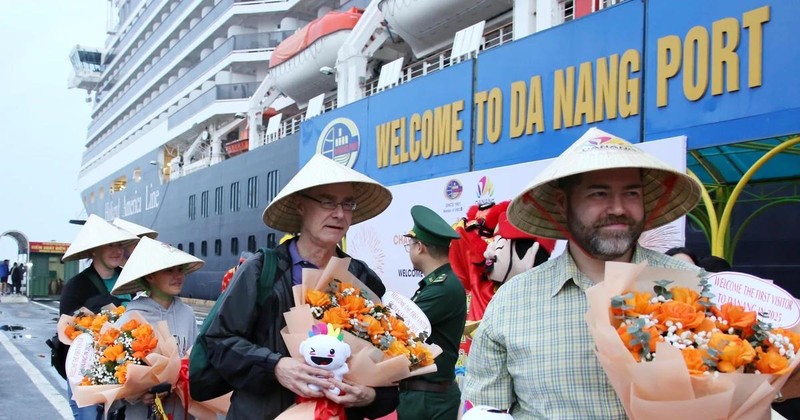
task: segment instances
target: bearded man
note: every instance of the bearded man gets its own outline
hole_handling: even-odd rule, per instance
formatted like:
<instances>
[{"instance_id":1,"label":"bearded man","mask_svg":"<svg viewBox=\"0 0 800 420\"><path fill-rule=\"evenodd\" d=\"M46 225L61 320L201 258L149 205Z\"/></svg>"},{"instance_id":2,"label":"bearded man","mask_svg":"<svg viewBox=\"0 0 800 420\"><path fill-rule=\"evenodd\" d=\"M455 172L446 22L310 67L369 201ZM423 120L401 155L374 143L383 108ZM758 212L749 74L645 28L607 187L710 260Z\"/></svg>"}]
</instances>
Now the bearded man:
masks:
<instances>
[{"instance_id":1,"label":"bearded man","mask_svg":"<svg viewBox=\"0 0 800 420\"><path fill-rule=\"evenodd\" d=\"M541 418L560 419L590 418L603 419L625 419L626 413L593 352L593 343L584 318L588 306L585 290L604 279L605 262L613 261L638 263L647 260L650 266L698 270L694 266L639 246L637 242L643 230L662 226L684 215L699 202L701 186L689 177L616 136L592 128L556 159L509 205L507 216L512 225L532 235L569 241L563 254L509 280L493 297L475 334L467 366L464 395L473 405L485 405L510 411L515 419Z\"/></svg>"}]
</instances>

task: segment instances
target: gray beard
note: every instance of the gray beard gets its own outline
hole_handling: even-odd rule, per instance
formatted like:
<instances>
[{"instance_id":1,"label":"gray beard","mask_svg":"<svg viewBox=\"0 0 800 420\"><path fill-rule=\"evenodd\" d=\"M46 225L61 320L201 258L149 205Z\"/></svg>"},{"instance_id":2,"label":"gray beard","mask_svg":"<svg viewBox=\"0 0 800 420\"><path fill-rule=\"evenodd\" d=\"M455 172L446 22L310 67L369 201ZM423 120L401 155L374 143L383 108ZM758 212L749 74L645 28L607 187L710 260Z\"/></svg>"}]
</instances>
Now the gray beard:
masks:
<instances>
[{"instance_id":1,"label":"gray beard","mask_svg":"<svg viewBox=\"0 0 800 420\"><path fill-rule=\"evenodd\" d=\"M586 252L598 260L611 261L621 257L634 248L643 230L643 220L638 222L628 217L610 217L591 226L584 225L570 210L567 227L574 241ZM626 232L603 233L600 229L607 224L620 222L625 223L630 227Z\"/></svg>"}]
</instances>

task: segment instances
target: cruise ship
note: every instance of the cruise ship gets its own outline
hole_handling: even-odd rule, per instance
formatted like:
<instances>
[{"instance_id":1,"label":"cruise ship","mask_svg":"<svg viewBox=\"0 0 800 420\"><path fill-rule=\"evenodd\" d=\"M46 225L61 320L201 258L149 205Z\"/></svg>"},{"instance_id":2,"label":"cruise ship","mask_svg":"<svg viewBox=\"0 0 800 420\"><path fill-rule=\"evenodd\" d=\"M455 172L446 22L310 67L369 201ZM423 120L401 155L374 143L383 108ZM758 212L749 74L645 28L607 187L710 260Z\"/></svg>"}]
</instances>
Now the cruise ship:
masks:
<instances>
[{"instance_id":1,"label":"cruise ship","mask_svg":"<svg viewBox=\"0 0 800 420\"><path fill-rule=\"evenodd\" d=\"M528 165L556 156L589 127L596 126L634 142L667 144L679 151L681 161L708 186L707 201L686 222L685 237L689 245L728 257L754 274L781 282L799 267L789 248L800 236L797 229L775 229L775 218L752 220L746 216L764 206L784 208L782 215L796 216L800 92L785 70L800 64L791 36L800 5L775 0L709 1L664 0L109 0L108 38L104 46L77 46L70 56L75 72L69 87L86 90L93 111L78 179L85 210L110 220L118 217L158 230L159 238L207 261L183 289L187 298L215 299L224 272L236 263L241 252L274 246L284 234L264 227L259 214L311 155L318 152L354 168L393 188L396 217L421 201L455 221L473 205L510 199L534 175ZM406 223L384 217L353 228L348 236L348 252L369 262L390 283L400 284L415 275L401 249ZM724 206L745 189L744 216L735 216ZM768 230L777 252L757 252ZM739 237L746 225L761 227ZM776 201L795 203L793 208L773 205ZM503 179L502 169L515 175Z\"/></svg>"}]
</instances>

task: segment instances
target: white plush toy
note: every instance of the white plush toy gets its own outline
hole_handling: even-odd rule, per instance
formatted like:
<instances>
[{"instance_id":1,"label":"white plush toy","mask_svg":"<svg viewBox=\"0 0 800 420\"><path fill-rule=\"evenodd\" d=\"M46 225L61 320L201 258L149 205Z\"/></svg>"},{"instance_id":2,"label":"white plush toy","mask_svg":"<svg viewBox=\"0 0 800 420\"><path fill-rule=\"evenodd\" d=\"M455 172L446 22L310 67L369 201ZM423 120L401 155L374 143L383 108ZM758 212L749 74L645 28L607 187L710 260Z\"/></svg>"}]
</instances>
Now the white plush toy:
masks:
<instances>
[{"instance_id":1,"label":"white plush toy","mask_svg":"<svg viewBox=\"0 0 800 420\"><path fill-rule=\"evenodd\" d=\"M309 338L300 343L300 351L304 358L307 364L332 372L335 378L340 381L349 370L346 362L352 353L349 345L343 341L344 336L339 328L335 328L330 324L320 324L314 325L309 333ZM339 395L340 391L338 387L324 392L334 395ZM315 391L321 390L316 384L308 384L309 388Z\"/></svg>"}]
</instances>

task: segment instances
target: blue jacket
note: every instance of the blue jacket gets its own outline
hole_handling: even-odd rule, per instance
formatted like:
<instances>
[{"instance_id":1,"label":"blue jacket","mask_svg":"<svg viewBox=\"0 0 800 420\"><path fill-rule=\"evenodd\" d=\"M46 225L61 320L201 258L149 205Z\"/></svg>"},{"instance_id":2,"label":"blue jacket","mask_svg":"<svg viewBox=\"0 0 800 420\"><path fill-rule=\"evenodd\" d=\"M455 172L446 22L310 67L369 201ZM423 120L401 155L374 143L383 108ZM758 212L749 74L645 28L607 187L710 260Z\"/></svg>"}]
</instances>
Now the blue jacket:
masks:
<instances>
[{"instance_id":1,"label":"blue jacket","mask_svg":"<svg viewBox=\"0 0 800 420\"><path fill-rule=\"evenodd\" d=\"M0 261L0 277L8 277L9 275L9 266L8 262L2 261Z\"/></svg>"}]
</instances>

